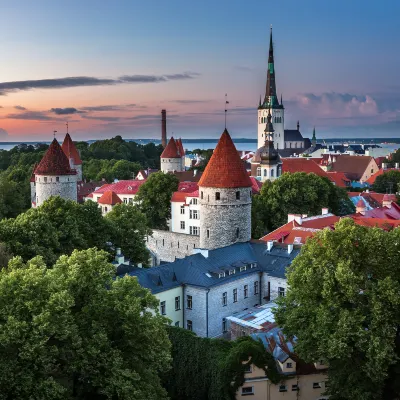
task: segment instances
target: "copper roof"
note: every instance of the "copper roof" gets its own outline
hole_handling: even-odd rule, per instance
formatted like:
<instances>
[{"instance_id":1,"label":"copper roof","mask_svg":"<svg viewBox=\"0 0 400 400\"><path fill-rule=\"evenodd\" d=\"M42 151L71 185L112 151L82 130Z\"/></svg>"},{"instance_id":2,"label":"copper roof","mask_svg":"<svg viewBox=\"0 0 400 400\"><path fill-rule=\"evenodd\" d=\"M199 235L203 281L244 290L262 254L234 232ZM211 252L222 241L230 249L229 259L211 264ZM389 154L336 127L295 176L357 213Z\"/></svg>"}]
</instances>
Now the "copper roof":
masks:
<instances>
[{"instance_id":1,"label":"copper roof","mask_svg":"<svg viewBox=\"0 0 400 400\"><path fill-rule=\"evenodd\" d=\"M225 129L207 165L199 182L199 186L207 187L226 188L252 187L252 183L247 173L244 163L240 158L233 142L226 128Z\"/></svg>"},{"instance_id":2,"label":"copper roof","mask_svg":"<svg viewBox=\"0 0 400 400\"><path fill-rule=\"evenodd\" d=\"M64 152L68 158L68 160L72 158L75 165L81 165L82 163L79 153L70 136L68 132L65 137L64 141L61 147Z\"/></svg>"}]
</instances>

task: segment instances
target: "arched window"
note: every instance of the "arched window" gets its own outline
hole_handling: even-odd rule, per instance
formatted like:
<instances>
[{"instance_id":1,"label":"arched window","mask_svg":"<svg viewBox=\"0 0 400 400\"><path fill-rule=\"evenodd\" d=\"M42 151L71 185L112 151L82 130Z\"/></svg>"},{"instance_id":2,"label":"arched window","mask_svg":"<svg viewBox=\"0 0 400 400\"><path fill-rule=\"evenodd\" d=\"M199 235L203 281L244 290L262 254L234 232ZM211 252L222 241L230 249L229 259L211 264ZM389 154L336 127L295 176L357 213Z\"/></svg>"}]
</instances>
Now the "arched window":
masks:
<instances>
[{"instance_id":1,"label":"arched window","mask_svg":"<svg viewBox=\"0 0 400 400\"><path fill-rule=\"evenodd\" d=\"M261 167L257 167L257 176L261 176Z\"/></svg>"},{"instance_id":2,"label":"arched window","mask_svg":"<svg viewBox=\"0 0 400 400\"><path fill-rule=\"evenodd\" d=\"M264 169L264 175L266 178L267 174L267 169Z\"/></svg>"},{"instance_id":3,"label":"arched window","mask_svg":"<svg viewBox=\"0 0 400 400\"><path fill-rule=\"evenodd\" d=\"M270 172L272 178L273 176L274 178L274 171L275 170L271 169L271 174Z\"/></svg>"}]
</instances>

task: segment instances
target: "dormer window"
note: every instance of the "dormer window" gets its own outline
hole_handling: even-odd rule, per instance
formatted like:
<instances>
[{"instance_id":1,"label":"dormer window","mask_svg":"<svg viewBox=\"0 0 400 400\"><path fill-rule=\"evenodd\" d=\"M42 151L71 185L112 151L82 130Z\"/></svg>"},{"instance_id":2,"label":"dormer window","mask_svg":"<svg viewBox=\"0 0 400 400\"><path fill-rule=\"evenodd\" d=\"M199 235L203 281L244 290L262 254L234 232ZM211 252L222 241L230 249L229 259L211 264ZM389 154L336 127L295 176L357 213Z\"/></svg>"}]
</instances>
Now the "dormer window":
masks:
<instances>
[{"instance_id":1,"label":"dormer window","mask_svg":"<svg viewBox=\"0 0 400 400\"><path fill-rule=\"evenodd\" d=\"M250 268L255 268L256 267L256 263L251 263L250 266Z\"/></svg>"},{"instance_id":2,"label":"dormer window","mask_svg":"<svg viewBox=\"0 0 400 400\"><path fill-rule=\"evenodd\" d=\"M235 274L236 270L235 272L235 269L231 269L233 270L229 270L229 275L231 275Z\"/></svg>"},{"instance_id":3,"label":"dormer window","mask_svg":"<svg viewBox=\"0 0 400 400\"><path fill-rule=\"evenodd\" d=\"M246 271L246 266L241 266L240 268L240 272Z\"/></svg>"},{"instance_id":4,"label":"dormer window","mask_svg":"<svg viewBox=\"0 0 400 400\"><path fill-rule=\"evenodd\" d=\"M222 272L218 274L218 277L221 278L225 277L225 272Z\"/></svg>"}]
</instances>

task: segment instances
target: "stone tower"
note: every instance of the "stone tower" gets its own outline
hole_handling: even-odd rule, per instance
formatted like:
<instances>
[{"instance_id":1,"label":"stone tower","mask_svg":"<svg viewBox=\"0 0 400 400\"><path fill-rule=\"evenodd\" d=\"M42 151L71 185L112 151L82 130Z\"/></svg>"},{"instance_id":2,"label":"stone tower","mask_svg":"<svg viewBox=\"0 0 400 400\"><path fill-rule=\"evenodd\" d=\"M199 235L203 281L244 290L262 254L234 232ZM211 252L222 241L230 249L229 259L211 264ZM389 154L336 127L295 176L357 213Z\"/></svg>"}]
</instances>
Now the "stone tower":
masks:
<instances>
[{"instance_id":1,"label":"stone tower","mask_svg":"<svg viewBox=\"0 0 400 400\"><path fill-rule=\"evenodd\" d=\"M36 191L36 200L33 204L34 207L38 207L46 200L52 196L59 196L65 199L77 201L77 172L70 167L69 161L56 139L54 139L44 156L34 171Z\"/></svg>"},{"instance_id":2,"label":"stone tower","mask_svg":"<svg viewBox=\"0 0 400 400\"><path fill-rule=\"evenodd\" d=\"M69 161L71 169L75 169L77 173L77 178L78 182L82 181L82 163L79 152L78 151L69 134L68 132L65 137L64 141L62 145L62 149L67 157Z\"/></svg>"},{"instance_id":3,"label":"stone tower","mask_svg":"<svg viewBox=\"0 0 400 400\"><path fill-rule=\"evenodd\" d=\"M248 242L251 238L251 208L252 184L244 165L227 130L225 129L201 178L199 182L200 212L200 247L206 249L214 249L230 245L236 242Z\"/></svg>"},{"instance_id":4,"label":"stone tower","mask_svg":"<svg viewBox=\"0 0 400 400\"><path fill-rule=\"evenodd\" d=\"M172 172L176 171L179 172L183 171L182 164L182 156L181 154L182 150L180 145L176 143L175 139L172 136L166 147L161 155L161 172Z\"/></svg>"},{"instance_id":5,"label":"stone tower","mask_svg":"<svg viewBox=\"0 0 400 400\"><path fill-rule=\"evenodd\" d=\"M285 149L284 130L284 108L281 99L281 104L279 104L277 94L275 78L274 59L272 32L272 28L271 26L268 62L267 80L265 94L263 102L260 98L258 110L258 149L264 145L265 137L264 133L265 125L267 122L267 117L270 109L272 114L272 121L275 133L274 138L274 146L276 150Z\"/></svg>"},{"instance_id":6,"label":"stone tower","mask_svg":"<svg viewBox=\"0 0 400 400\"><path fill-rule=\"evenodd\" d=\"M267 180L273 180L280 176L282 163L278 153L274 146L274 129L271 121L272 117L269 111L267 118L267 123L264 131L265 141L264 145L257 150L251 162L251 174L259 180L263 182Z\"/></svg>"}]
</instances>

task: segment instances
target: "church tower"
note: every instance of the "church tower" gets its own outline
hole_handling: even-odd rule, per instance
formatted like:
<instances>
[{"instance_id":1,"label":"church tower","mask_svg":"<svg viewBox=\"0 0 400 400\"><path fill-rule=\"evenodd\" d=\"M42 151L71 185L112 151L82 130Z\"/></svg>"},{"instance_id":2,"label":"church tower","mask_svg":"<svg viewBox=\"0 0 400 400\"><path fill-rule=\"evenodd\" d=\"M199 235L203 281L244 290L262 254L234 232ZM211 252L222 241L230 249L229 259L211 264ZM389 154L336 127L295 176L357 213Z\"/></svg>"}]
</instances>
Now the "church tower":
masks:
<instances>
[{"instance_id":1,"label":"church tower","mask_svg":"<svg viewBox=\"0 0 400 400\"><path fill-rule=\"evenodd\" d=\"M251 238L251 206L252 184L244 165L227 130L225 129L199 182L200 212L200 248L207 249L213 249L227 246L237 242L248 242Z\"/></svg>"},{"instance_id":2,"label":"church tower","mask_svg":"<svg viewBox=\"0 0 400 400\"><path fill-rule=\"evenodd\" d=\"M272 121L275 133L274 138L274 146L276 150L285 149L284 130L284 108L281 99L281 104L279 103L276 89L273 46L272 33L272 28L271 26L270 37L269 52L268 61L267 80L264 100L259 102L258 113L258 149L264 145L265 137L264 129L267 122L268 111L271 110L272 116Z\"/></svg>"},{"instance_id":3,"label":"church tower","mask_svg":"<svg viewBox=\"0 0 400 400\"><path fill-rule=\"evenodd\" d=\"M314 125L313 131L313 135L311 141L312 146L315 147L317 143L315 128L315 127Z\"/></svg>"}]
</instances>

